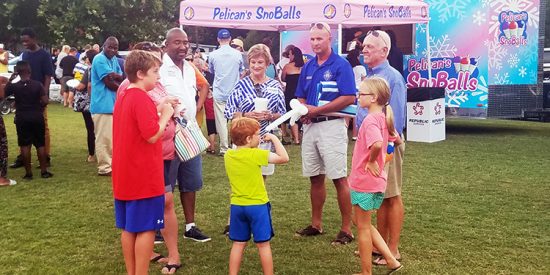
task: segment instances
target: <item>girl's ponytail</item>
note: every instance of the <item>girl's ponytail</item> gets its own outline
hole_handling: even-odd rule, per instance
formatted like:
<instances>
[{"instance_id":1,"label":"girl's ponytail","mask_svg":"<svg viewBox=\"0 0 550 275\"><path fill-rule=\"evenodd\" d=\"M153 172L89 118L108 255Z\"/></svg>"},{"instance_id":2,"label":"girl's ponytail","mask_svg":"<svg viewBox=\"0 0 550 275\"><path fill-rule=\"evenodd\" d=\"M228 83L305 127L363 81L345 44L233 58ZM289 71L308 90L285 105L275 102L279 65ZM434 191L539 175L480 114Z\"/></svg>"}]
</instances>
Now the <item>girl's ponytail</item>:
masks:
<instances>
[{"instance_id":1,"label":"girl's ponytail","mask_svg":"<svg viewBox=\"0 0 550 275\"><path fill-rule=\"evenodd\" d=\"M384 107L385 118L386 116L386 122L388 130L390 136L395 136L396 134L396 132L394 122L394 116L393 111L389 103Z\"/></svg>"}]
</instances>

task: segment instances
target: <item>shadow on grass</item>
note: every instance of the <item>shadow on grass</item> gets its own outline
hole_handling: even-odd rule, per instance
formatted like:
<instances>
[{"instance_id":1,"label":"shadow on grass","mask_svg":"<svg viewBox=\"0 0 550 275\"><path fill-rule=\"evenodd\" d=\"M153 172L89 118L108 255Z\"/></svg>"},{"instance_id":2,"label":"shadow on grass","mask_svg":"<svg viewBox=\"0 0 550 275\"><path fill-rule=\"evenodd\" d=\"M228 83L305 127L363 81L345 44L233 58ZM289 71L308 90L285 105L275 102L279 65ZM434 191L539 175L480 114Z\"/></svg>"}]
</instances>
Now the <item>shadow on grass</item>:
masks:
<instances>
[{"instance_id":1,"label":"shadow on grass","mask_svg":"<svg viewBox=\"0 0 550 275\"><path fill-rule=\"evenodd\" d=\"M446 126L446 134L473 135L521 135L530 134L538 129L532 127L532 125L522 125L517 122L518 121L504 124L500 123L496 123L492 124L484 120L478 121L450 121Z\"/></svg>"}]
</instances>

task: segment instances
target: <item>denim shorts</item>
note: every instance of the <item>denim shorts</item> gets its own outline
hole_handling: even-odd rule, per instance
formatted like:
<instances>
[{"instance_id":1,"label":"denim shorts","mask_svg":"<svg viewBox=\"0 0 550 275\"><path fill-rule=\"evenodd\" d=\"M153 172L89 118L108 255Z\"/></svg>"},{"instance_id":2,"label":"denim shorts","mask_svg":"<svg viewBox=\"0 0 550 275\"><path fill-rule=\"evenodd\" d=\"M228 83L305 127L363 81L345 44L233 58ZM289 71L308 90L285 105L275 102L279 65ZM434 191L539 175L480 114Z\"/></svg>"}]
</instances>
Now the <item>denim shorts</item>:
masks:
<instances>
[{"instance_id":1,"label":"denim shorts","mask_svg":"<svg viewBox=\"0 0 550 275\"><path fill-rule=\"evenodd\" d=\"M255 243L270 241L274 234L271 217L271 207L270 202L262 205L246 205L248 206L231 205L230 214L229 238L233 241L242 242L247 242L253 234Z\"/></svg>"},{"instance_id":2,"label":"denim shorts","mask_svg":"<svg viewBox=\"0 0 550 275\"><path fill-rule=\"evenodd\" d=\"M183 162L177 157L172 161L169 171L168 181L172 186L173 191L177 180L179 192L195 192L201 190L203 185L202 172L202 159L201 155L199 155L189 161Z\"/></svg>"},{"instance_id":3,"label":"denim shorts","mask_svg":"<svg viewBox=\"0 0 550 275\"><path fill-rule=\"evenodd\" d=\"M132 233L137 233L142 232L159 230L164 228L164 195L155 197L135 200L119 200L115 199L114 203L115 209L115 217L116 227Z\"/></svg>"}]
</instances>

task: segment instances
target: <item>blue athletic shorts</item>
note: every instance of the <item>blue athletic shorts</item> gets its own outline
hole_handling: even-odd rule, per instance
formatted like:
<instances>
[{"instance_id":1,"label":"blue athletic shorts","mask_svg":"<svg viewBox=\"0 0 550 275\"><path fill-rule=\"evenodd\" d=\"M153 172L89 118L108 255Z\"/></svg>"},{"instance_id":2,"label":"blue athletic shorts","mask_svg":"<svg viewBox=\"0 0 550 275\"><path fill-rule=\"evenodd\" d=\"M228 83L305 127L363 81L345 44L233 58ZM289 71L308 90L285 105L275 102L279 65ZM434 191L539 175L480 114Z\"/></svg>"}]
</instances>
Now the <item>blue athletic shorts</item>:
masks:
<instances>
[{"instance_id":1,"label":"blue athletic shorts","mask_svg":"<svg viewBox=\"0 0 550 275\"><path fill-rule=\"evenodd\" d=\"M260 205L251 205L247 206L231 205L230 214L230 219L229 236L230 240L240 242L246 242L251 239L251 234L253 235L255 243L270 241L274 234L271 217L271 207L270 203Z\"/></svg>"},{"instance_id":2,"label":"blue athletic shorts","mask_svg":"<svg viewBox=\"0 0 550 275\"><path fill-rule=\"evenodd\" d=\"M136 200L131 200L127 201L115 199L114 203L115 209L115 213L116 227L132 233L137 233L142 232L159 230L164 228L164 195L160 196Z\"/></svg>"},{"instance_id":3,"label":"blue athletic shorts","mask_svg":"<svg viewBox=\"0 0 550 275\"><path fill-rule=\"evenodd\" d=\"M384 193L380 192L374 193L358 192L351 190L351 201L352 205L359 205L361 209L367 211L379 209L383 201L384 197Z\"/></svg>"},{"instance_id":4,"label":"blue athletic shorts","mask_svg":"<svg viewBox=\"0 0 550 275\"><path fill-rule=\"evenodd\" d=\"M178 157L173 160L170 168L169 183L174 187L177 179L178 186L179 192L195 192L201 190L203 185L202 174L202 158L200 154L194 158L190 160L182 163Z\"/></svg>"}]
</instances>

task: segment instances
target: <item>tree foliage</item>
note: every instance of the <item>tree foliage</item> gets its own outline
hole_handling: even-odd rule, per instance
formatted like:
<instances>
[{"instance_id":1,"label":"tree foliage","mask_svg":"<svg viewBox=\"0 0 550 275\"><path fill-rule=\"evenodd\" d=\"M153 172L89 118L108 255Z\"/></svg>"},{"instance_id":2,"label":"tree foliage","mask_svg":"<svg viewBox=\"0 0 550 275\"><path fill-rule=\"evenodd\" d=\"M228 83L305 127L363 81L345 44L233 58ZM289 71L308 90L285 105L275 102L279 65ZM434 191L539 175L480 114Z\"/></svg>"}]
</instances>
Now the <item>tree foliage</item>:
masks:
<instances>
[{"instance_id":1,"label":"tree foliage","mask_svg":"<svg viewBox=\"0 0 550 275\"><path fill-rule=\"evenodd\" d=\"M90 43L99 43L103 41L109 36L116 36L121 42L121 46L133 42L146 40L153 41L161 41L167 29L178 25L178 0L118 0L108 1L86 0L40 0L38 15L43 18L47 18L47 25L53 35L53 41L74 45Z\"/></svg>"},{"instance_id":2,"label":"tree foliage","mask_svg":"<svg viewBox=\"0 0 550 275\"><path fill-rule=\"evenodd\" d=\"M130 44L146 40L159 43L163 40L166 32L170 28L179 26L178 20L179 14L179 0L37 0L0 0L0 42L7 44L7 49L16 50L21 30L26 27L32 27L37 33L38 38L42 45L57 47L66 44L79 48L87 44L101 43L109 36L116 36L119 40L121 49L127 49ZM279 37L277 32L270 32L252 31L231 29L232 37L241 37L245 42L245 50L257 43L261 43L263 38L270 37L274 43L273 55L278 58L278 49ZM192 43L216 45L218 28L212 28L189 26L184 27Z\"/></svg>"}]
</instances>

